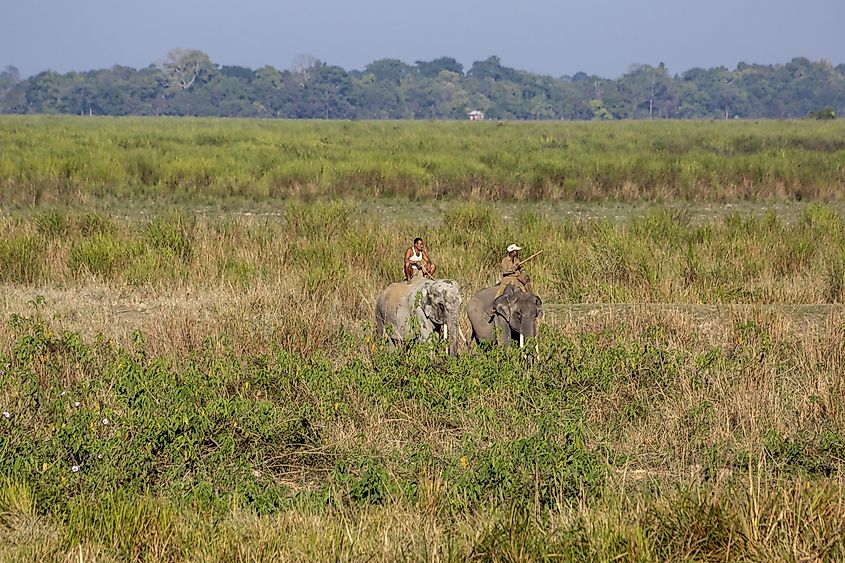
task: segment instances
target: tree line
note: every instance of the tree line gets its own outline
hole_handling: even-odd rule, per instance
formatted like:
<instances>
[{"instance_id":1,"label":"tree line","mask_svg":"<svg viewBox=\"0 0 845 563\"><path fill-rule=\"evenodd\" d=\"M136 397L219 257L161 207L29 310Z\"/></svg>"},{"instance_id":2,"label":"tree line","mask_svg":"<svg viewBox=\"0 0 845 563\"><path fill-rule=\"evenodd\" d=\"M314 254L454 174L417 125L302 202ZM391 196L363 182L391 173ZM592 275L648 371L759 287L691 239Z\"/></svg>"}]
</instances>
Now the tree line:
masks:
<instances>
[{"instance_id":1,"label":"tree line","mask_svg":"<svg viewBox=\"0 0 845 563\"><path fill-rule=\"evenodd\" d=\"M279 70L269 65L257 69L215 64L203 51L174 49L162 60L140 70L124 66L62 74L47 70L23 80L15 66L8 66L0 74L0 113L25 114L147 115L355 119L466 119L470 110L482 111L488 119L551 120L786 118L809 116L827 120L845 111L845 66L797 57L785 64L765 65L740 63L736 68L694 68L672 76L664 65L634 65L617 80L581 73L556 78L505 67L496 55L473 63L469 69L450 56L408 64L396 59L379 59L360 70L349 71L308 56L300 57L291 69Z\"/></svg>"}]
</instances>

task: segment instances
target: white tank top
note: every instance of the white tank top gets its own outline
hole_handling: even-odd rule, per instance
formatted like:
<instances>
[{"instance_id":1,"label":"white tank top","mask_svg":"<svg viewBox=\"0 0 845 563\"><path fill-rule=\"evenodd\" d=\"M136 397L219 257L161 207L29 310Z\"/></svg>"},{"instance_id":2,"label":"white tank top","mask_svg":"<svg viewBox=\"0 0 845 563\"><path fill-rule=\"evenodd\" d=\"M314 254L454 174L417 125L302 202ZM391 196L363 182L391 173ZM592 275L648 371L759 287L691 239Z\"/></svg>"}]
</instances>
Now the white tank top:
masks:
<instances>
[{"instance_id":1,"label":"white tank top","mask_svg":"<svg viewBox=\"0 0 845 563\"><path fill-rule=\"evenodd\" d=\"M423 259L423 256L421 251L418 255L416 249L412 247L412 255L413 256L409 257L409 262L416 264L421 263Z\"/></svg>"}]
</instances>

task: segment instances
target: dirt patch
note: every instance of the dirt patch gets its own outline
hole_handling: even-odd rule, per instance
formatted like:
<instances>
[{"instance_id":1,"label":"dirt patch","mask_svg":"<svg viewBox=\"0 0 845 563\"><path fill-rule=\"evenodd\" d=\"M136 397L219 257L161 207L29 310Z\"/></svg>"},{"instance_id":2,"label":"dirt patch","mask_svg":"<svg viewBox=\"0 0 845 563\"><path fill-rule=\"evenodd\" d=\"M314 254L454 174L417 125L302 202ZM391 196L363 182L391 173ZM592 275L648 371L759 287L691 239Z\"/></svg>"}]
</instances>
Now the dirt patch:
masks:
<instances>
[{"instance_id":1,"label":"dirt patch","mask_svg":"<svg viewBox=\"0 0 845 563\"><path fill-rule=\"evenodd\" d=\"M86 336L101 334L123 340L136 330L148 332L162 323L180 316L188 316L198 319L211 319L221 312L218 304L233 300L231 296L227 296L221 292L204 292L199 294L187 289L168 292L152 292L148 289L132 288L119 288L101 285L69 289L43 287L39 288L3 286L0 301L0 313L4 320L15 314L31 317L37 314L51 322L55 329L77 331Z\"/></svg>"},{"instance_id":2,"label":"dirt patch","mask_svg":"<svg viewBox=\"0 0 845 563\"><path fill-rule=\"evenodd\" d=\"M837 326L845 327L845 304L711 304L617 303L568 304L544 304L545 314L549 322L571 326L600 327L612 327L622 324L629 324L639 319L646 323L661 322L686 325L695 330L708 340L717 341L722 339L727 331L741 324L755 323L786 335L804 336L828 331Z\"/></svg>"},{"instance_id":3,"label":"dirt patch","mask_svg":"<svg viewBox=\"0 0 845 563\"><path fill-rule=\"evenodd\" d=\"M223 330L235 336L245 332L259 332L280 324L296 312L269 287L243 291L231 289L156 289L125 286L88 285L76 288L0 286L0 318L6 321L14 314L29 316L37 314L50 321L54 329L77 331L87 338L101 334L120 342L128 342L133 332L137 330L152 338L171 340L189 330L198 336L204 331ZM723 343L736 327L753 323L764 327L774 335L789 337L836 333L845 327L845 304L678 304L656 303L548 303L543 305L545 316L541 322L568 333L597 332L608 329L640 331L658 323L713 343ZM365 321L371 318L371 310L362 310L351 316L334 315L333 321L366 333ZM337 305L327 301L322 304L310 304L302 316L311 323L326 321L318 316L321 309L333 309ZM469 336L469 325L464 315L462 326L465 335Z\"/></svg>"}]
</instances>

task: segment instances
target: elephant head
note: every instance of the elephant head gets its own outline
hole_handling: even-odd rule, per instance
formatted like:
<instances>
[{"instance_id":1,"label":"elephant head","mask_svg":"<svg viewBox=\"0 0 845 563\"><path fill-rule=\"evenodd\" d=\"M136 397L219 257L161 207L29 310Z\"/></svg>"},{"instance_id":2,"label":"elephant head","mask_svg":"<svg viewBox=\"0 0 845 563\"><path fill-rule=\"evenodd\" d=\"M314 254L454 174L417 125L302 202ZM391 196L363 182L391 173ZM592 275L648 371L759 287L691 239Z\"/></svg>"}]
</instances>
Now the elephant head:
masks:
<instances>
[{"instance_id":1,"label":"elephant head","mask_svg":"<svg viewBox=\"0 0 845 563\"><path fill-rule=\"evenodd\" d=\"M421 310L425 317L433 326L433 330L439 332L449 343L449 353L453 356L457 355L457 350L459 330L459 320L461 301L458 284L451 280L438 279L427 283L422 297Z\"/></svg>"},{"instance_id":2,"label":"elephant head","mask_svg":"<svg viewBox=\"0 0 845 563\"><path fill-rule=\"evenodd\" d=\"M536 320L542 316L542 302L540 298L531 292L519 290L510 284L501 296L495 299L493 303L494 311L496 315L497 325L501 331L500 338L503 344L508 344L513 336L519 336L521 347L525 338L536 336L537 325Z\"/></svg>"}]
</instances>

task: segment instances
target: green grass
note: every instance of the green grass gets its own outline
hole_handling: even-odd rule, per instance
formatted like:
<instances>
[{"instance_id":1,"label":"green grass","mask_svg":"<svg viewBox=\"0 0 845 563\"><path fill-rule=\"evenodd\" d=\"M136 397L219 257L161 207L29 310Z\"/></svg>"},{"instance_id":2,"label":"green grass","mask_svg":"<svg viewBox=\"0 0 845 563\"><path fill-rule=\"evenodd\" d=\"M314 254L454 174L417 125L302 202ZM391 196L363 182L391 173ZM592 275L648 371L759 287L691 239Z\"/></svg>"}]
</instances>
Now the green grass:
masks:
<instances>
[{"instance_id":1,"label":"green grass","mask_svg":"<svg viewBox=\"0 0 845 563\"><path fill-rule=\"evenodd\" d=\"M10 318L8 346L0 356L0 407L9 414L0 419L0 554L7 560L76 557L162 561L343 556L347 558L543 559L612 560L837 558L845 554L845 517L837 484L845 448L841 387L842 357L834 340L781 339L773 326L744 321L728 327L734 347L709 346L699 333L666 323L571 333L544 329L538 356L530 364L515 350L479 350L451 359L439 344L413 346L399 355L365 341L348 340L342 356L331 360L318 351L303 356L278 346L238 352L227 334L207 333L200 347L153 355L140 332L126 346L54 330L35 300L33 313ZM795 392L814 381L816 394Z\"/></svg>"},{"instance_id":2,"label":"green grass","mask_svg":"<svg viewBox=\"0 0 845 563\"><path fill-rule=\"evenodd\" d=\"M0 198L7 203L86 202L99 199L210 203L233 200L260 201L313 196L443 198L604 201L671 200L713 201L842 199L845 164L842 123L807 121L747 122L576 123L320 122L201 119L37 117L0 117Z\"/></svg>"}]
</instances>

